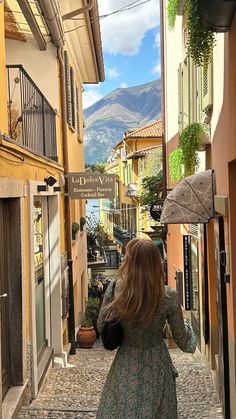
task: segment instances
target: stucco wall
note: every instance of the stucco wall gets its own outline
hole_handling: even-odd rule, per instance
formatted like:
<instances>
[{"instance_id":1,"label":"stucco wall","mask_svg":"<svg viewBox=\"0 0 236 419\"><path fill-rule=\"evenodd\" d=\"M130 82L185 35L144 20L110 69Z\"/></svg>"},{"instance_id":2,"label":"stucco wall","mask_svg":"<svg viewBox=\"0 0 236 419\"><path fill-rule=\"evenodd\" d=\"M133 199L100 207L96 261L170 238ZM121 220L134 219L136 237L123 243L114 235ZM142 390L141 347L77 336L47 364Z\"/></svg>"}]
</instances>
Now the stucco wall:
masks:
<instances>
[{"instance_id":1,"label":"stucco wall","mask_svg":"<svg viewBox=\"0 0 236 419\"><path fill-rule=\"evenodd\" d=\"M182 47L182 17L178 16L177 15L175 27L173 30L169 30L165 22L166 35L164 40L165 56L165 64L166 72L165 76L166 92L165 102L166 101L165 115L167 123L166 124L166 130L165 134L166 138L166 141L168 141L174 137L178 131L178 73L179 63L183 61L184 57ZM166 5L168 0L165 0ZM179 47L177 48L177 44Z\"/></svg>"},{"instance_id":2,"label":"stucco wall","mask_svg":"<svg viewBox=\"0 0 236 419\"><path fill-rule=\"evenodd\" d=\"M1 79L0 86L0 131L7 133L8 131L7 107L7 94L6 71L5 67L6 63L5 51L4 36L4 7L3 3L1 4L0 5L0 81Z\"/></svg>"},{"instance_id":3,"label":"stucco wall","mask_svg":"<svg viewBox=\"0 0 236 419\"><path fill-rule=\"evenodd\" d=\"M59 92L58 75L57 52L56 46L48 43L46 51L40 51L37 46L34 40L28 40L24 43L8 39L6 41L6 50L7 64L21 64L39 88L53 108L59 110Z\"/></svg>"}]
</instances>

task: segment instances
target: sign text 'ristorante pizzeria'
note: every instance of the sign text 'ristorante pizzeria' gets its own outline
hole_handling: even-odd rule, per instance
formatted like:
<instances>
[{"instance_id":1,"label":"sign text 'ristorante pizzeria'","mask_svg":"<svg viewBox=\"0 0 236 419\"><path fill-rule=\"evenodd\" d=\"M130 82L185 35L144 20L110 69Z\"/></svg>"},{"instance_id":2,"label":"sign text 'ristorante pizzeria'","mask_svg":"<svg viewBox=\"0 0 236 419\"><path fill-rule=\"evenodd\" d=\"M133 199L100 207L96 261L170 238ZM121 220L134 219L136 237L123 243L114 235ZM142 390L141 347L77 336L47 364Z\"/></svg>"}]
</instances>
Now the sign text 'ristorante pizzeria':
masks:
<instances>
[{"instance_id":1,"label":"sign text 'ristorante pizzeria'","mask_svg":"<svg viewBox=\"0 0 236 419\"><path fill-rule=\"evenodd\" d=\"M69 196L73 199L92 199L115 198L115 174L103 174L92 172L85 173L81 172L82 173L70 173L68 176L68 188Z\"/></svg>"}]
</instances>

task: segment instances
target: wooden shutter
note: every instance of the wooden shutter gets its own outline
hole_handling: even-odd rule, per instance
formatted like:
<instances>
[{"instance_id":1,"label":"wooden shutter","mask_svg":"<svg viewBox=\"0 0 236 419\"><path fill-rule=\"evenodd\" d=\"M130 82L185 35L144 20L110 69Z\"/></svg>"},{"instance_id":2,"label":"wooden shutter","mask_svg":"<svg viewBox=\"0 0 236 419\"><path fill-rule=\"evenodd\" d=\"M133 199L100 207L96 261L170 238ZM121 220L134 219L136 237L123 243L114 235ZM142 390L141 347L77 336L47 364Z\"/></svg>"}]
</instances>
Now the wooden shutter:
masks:
<instances>
[{"instance_id":1,"label":"wooden shutter","mask_svg":"<svg viewBox=\"0 0 236 419\"><path fill-rule=\"evenodd\" d=\"M181 132L183 128L183 67L182 63L179 64L178 75L178 119L179 131Z\"/></svg>"},{"instance_id":2,"label":"wooden shutter","mask_svg":"<svg viewBox=\"0 0 236 419\"><path fill-rule=\"evenodd\" d=\"M189 66L189 60L190 59L186 58L183 63L183 71L182 69L183 75L183 82L182 80L183 86L183 127L187 126L189 124L190 110L190 102L189 85L190 81Z\"/></svg>"},{"instance_id":3,"label":"wooden shutter","mask_svg":"<svg viewBox=\"0 0 236 419\"><path fill-rule=\"evenodd\" d=\"M76 110L75 101L75 85L74 76L74 72L72 67L70 67L70 81L71 99L71 124L74 129L76 128L76 121L75 108Z\"/></svg>"},{"instance_id":4,"label":"wooden shutter","mask_svg":"<svg viewBox=\"0 0 236 419\"><path fill-rule=\"evenodd\" d=\"M198 114L199 116L197 105L198 92L197 81L197 69L196 65L192 62L192 66L191 73L192 77L191 78L191 97L192 95L191 102L191 122L197 122L198 120Z\"/></svg>"},{"instance_id":5,"label":"wooden shutter","mask_svg":"<svg viewBox=\"0 0 236 419\"><path fill-rule=\"evenodd\" d=\"M80 122L79 107L80 109L79 104L79 90L77 86L76 87L75 91L76 95L76 104L75 102L76 108L76 131L79 139L81 139L80 136Z\"/></svg>"},{"instance_id":6,"label":"wooden shutter","mask_svg":"<svg viewBox=\"0 0 236 419\"><path fill-rule=\"evenodd\" d=\"M70 125L72 122L71 101L71 91L70 76L70 72L69 59L67 51L65 51L64 54L65 72L65 76L66 94L66 98L67 116L67 121Z\"/></svg>"},{"instance_id":7,"label":"wooden shutter","mask_svg":"<svg viewBox=\"0 0 236 419\"><path fill-rule=\"evenodd\" d=\"M208 69L202 68L202 110L204 110L210 108L213 104L213 92L212 79L213 67L212 63L210 63L207 68Z\"/></svg>"}]
</instances>

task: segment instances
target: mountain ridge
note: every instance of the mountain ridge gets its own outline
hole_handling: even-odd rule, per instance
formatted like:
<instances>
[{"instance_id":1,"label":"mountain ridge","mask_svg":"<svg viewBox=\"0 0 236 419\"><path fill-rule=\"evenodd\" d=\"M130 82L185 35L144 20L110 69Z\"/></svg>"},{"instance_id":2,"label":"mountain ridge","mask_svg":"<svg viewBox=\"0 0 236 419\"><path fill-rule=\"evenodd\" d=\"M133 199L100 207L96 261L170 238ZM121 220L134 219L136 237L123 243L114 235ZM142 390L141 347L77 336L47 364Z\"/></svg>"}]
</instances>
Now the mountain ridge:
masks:
<instances>
[{"instance_id":1,"label":"mountain ridge","mask_svg":"<svg viewBox=\"0 0 236 419\"><path fill-rule=\"evenodd\" d=\"M91 106L84 110L85 120L85 159L86 163L94 163L106 161L113 148L123 137L124 131L135 129L154 121L160 116L161 108L161 84L159 79L154 81L141 85L124 88L118 88L113 91L95 103Z\"/></svg>"}]
</instances>

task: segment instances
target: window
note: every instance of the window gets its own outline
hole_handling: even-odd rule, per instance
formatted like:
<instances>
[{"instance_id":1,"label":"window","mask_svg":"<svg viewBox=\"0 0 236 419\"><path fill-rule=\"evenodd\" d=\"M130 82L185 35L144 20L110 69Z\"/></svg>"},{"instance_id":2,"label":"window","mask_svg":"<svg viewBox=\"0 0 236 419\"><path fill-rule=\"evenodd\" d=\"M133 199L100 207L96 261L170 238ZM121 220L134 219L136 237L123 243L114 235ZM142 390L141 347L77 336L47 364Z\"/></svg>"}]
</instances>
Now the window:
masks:
<instances>
[{"instance_id":1,"label":"window","mask_svg":"<svg viewBox=\"0 0 236 419\"><path fill-rule=\"evenodd\" d=\"M114 269L118 268L119 259L118 252L116 250L112 250L106 249L105 252L107 260L106 267L106 268L110 268Z\"/></svg>"},{"instance_id":2,"label":"window","mask_svg":"<svg viewBox=\"0 0 236 419\"><path fill-rule=\"evenodd\" d=\"M79 89L76 85L75 77L73 68L70 66L68 53L65 50L64 54L65 64L65 74L66 96L67 119L67 122L76 132L80 141L80 118L79 111L80 113L79 98Z\"/></svg>"}]
</instances>

